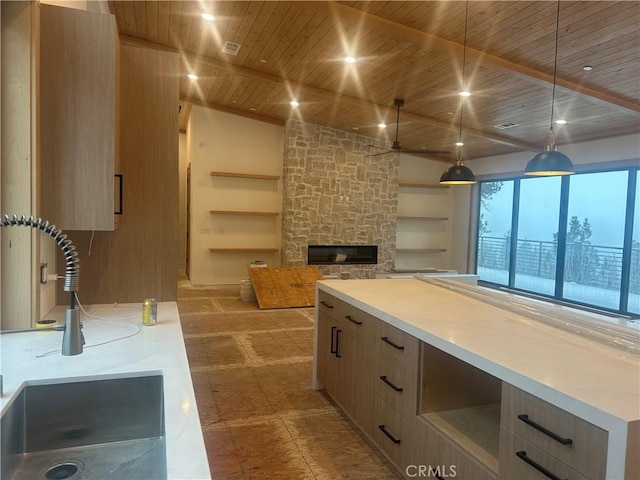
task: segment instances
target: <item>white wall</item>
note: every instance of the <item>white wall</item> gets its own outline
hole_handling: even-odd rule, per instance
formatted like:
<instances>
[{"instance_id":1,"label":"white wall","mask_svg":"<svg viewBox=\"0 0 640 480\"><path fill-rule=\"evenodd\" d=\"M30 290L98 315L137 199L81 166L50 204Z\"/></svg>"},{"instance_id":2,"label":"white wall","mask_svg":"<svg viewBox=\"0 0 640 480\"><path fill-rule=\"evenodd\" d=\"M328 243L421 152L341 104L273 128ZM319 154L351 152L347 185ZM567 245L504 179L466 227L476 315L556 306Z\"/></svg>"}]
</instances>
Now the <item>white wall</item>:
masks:
<instances>
[{"instance_id":1,"label":"white wall","mask_svg":"<svg viewBox=\"0 0 640 480\"><path fill-rule=\"evenodd\" d=\"M194 106L191 111L187 131L186 149L188 160L191 164L191 200L190 279L192 284L201 285L239 283L242 278L246 278L248 265L253 260L266 260L270 266L277 266L278 254L269 254L265 259L263 254L239 253L210 253L210 247L252 247L264 243L280 247L280 217L248 218L221 218L210 213L211 209L229 210L282 211L282 180L265 187L263 180L229 179L210 176L211 171L254 173L282 176L284 127L257 121L205 108ZM265 222L273 222L274 227L264 231L258 231Z\"/></svg>"},{"instance_id":2,"label":"white wall","mask_svg":"<svg viewBox=\"0 0 640 480\"><path fill-rule=\"evenodd\" d=\"M179 223L179 238L178 261L178 266L182 271L186 266L185 262L186 250L186 184L187 168L189 161L187 149L187 135L180 132L179 137Z\"/></svg>"},{"instance_id":3,"label":"white wall","mask_svg":"<svg viewBox=\"0 0 640 480\"><path fill-rule=\"evenodd\" d=\"M599 163L605 168L615 162L628 161L639 164L640 152L640 134L568 145L559 145L558 150L567 155L572 161L578 170L582 168L597 168ZM477 186L470 188L465 186L455 187L454 208L453 263L453 268L461 272L469 272L472 266L468 265L469 236L474 233L470 228L475 207L472 200L477 193ZM535 154L529 152L520 152L511 154L477 159L466 162L478 178L500 176L517 176L521 175L527 163Z\"/></svg>"},{"instance_id":4,"label":"white wall","mask_svg":"<svg viewBox=\"0 0 640 480\"><path fill-rule=\"evenodd\" d=\"M400 188L398 195L398 215L422 215L438 217L448 217L447 221L428 221L420 220L414 221L398 220L397 229L397 248L446 248L447 252L429 253L396 253L395 269L426 268L453 269L452 262L452 238L455 221L453 214L453 198L457 188L451 187L446 189L432 189ZM400 157L399 182L416 182L438 184L441 175L450 166L446 163L427 159L423 157L419 157L402 154Z\"/></svg>"}]
</instances>

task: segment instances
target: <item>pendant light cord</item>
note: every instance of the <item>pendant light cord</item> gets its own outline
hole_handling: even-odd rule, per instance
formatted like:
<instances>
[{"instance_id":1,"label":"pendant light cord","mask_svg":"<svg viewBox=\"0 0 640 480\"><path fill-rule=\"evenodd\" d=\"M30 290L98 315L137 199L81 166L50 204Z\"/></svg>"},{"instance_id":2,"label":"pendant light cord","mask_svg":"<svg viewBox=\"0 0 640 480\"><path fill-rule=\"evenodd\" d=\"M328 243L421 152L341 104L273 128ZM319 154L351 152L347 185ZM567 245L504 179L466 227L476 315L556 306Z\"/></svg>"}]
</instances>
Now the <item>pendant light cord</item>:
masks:
<instances>
[{"instance_id":1,"label":"pendant light cord","mask_svg":"<svg viewBox=\"0 0 640 480\"><path fill-rule=\"evenodd\" d=\"M560 0L558 0L557 5L556 31L555 34L555 50L554 59L553 82L552 98L551 113L551 121L550 130L553 130L554 106L555 102L556 80L557 67L558 51L559 27Z\"/></svg>"},{"instance_id":2,"label":"pendant light cord","mask_svg":"<svg viewBox=\"0 0 640 480\"><path fill-rule=\"evenodd\" d=\"M466 57L467 34L468 14L468 0L467 0L465 4L465 16L464 29L463 52L462 79L463 86L463 91L467 90L466 89L465 79ZM459 143L462 143L462 125L463 117L464 99L464 95L461 99L460 115L459 130ZM461 146L458 147L460 150Z\"/></svg>"}]
</instances>

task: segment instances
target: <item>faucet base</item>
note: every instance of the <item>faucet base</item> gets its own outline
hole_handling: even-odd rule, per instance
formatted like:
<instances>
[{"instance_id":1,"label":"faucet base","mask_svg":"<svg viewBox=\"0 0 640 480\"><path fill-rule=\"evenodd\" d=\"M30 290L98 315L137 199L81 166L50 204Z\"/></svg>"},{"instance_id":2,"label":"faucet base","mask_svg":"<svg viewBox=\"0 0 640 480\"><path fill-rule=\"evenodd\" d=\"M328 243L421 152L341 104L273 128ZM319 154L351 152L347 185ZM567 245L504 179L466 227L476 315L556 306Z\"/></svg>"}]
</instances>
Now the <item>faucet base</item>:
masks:
<instances>
[{"instance_id":1,"label":"faucet base","mask_svg":"<svg viewBox=\"0 0 640 480\"><path fill-rule=\"evenodd\" d=\"M81 329L81 324L79 318L79 311L74 308L68 308L66 311L65 327L62 345L62 355L67 356L71 356L81 354L83 351L83 337Z\"/></svg>"}]
</instances>

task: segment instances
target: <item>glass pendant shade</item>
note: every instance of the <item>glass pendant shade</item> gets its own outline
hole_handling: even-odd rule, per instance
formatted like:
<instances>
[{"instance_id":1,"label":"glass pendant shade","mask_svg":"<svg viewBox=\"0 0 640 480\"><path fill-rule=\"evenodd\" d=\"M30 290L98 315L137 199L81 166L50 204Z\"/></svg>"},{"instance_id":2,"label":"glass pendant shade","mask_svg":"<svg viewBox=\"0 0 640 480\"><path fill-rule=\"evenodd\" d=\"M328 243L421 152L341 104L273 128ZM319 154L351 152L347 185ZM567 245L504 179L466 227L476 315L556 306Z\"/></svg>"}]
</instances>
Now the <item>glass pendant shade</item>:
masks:
<instances>
[{"instance_id":1,"label":"glass pendant shade","mask_svg":"<svg viewBox=\"0 0 640 480\"><path fill-rule=\"evenodd\" d=\"M467 166L456 164L449 167L442 175L440 179L440 184L454 185L461 185L472 184L476 183L476 179L474 174Z\"/></svg>"}]
</instances>

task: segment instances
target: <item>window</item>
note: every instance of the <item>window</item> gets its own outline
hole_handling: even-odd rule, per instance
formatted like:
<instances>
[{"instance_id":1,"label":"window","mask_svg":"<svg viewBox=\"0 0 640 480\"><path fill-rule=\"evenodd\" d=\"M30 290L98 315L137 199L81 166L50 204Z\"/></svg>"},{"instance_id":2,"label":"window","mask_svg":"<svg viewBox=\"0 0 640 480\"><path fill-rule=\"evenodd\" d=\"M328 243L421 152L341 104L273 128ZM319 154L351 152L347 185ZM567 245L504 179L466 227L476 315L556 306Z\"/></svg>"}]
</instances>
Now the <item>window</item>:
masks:
<instances>
[{"instance_id":1,"label":"window","mask_svg":"<svg viewBox=\"0 0 640 480\"><path fill-rule=\"evenodd\" d=\"M481 181L479 190L480 202L477 247L477 273L482 281L569 302L636 316L640 313L640 190L637 167L611 171L586 172L564 177L547 177Z\"/></svg>"}]
</instances>

